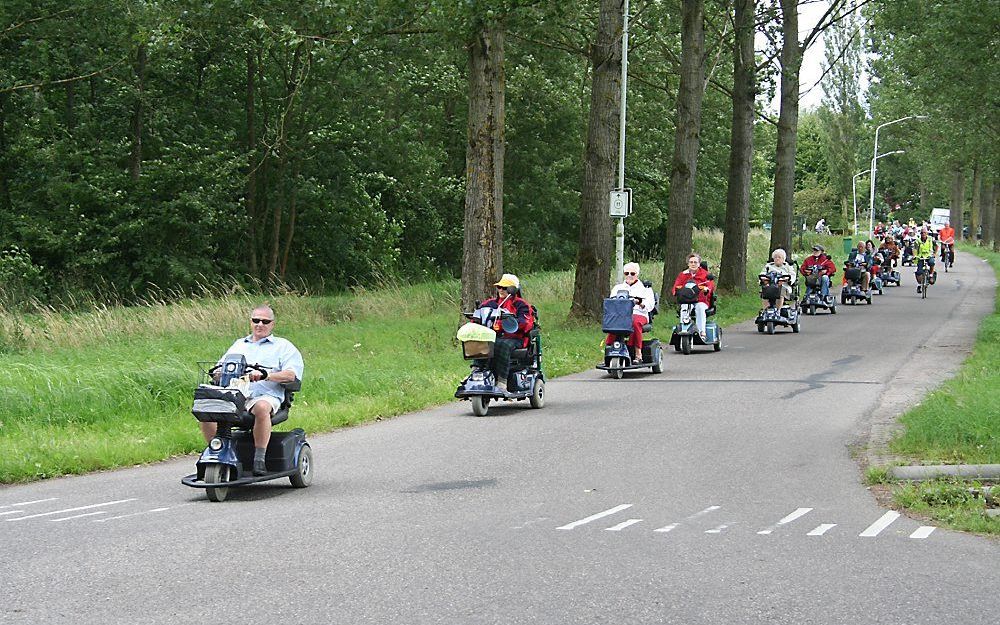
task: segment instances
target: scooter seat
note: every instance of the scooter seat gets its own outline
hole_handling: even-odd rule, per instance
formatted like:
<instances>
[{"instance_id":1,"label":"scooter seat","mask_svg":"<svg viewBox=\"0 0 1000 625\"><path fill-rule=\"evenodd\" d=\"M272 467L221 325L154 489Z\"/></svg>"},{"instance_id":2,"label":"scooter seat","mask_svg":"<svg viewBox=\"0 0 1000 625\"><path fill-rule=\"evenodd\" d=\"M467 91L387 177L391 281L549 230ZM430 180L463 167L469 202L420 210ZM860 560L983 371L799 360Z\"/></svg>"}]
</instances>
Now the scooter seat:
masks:
<instances>
[{"instance_id":1,"label":"scooter seat","mask_svg":"<svg viewBox=\"0 0 1000 625\"><path fill-rule=\"evenodd\" d=\"M706 317L710 316L714 316L716 313L716 307L714 306L710 306L706 311Z\"/></svg>"},{"instance_id":2,"label":"scooter seat","mask_svg":"<svg viewBox=\"0 0 1000 625\"><path fill-rule=\"evenodd\" d=\"M651 323L647 323L642 326L642 331L645 332L651 332L652 328L652 324Z\"/></svg>"},{"instance_id":3,"label":"scooter seat","mask_svg":"<svg viewBox=\"0 0 1000 625\"><path fill-rule=\"evenodd\" d=\"M276 413L272 415L271 420L272 426L283 422L288 419L289 412L288 408L280 408Z\"/></svg>"},{"instance_id":4,"label":"scooter seat","mask_svg":"<svg viewBox=\"0 0 1000 625\"><path fill-rule=\"evenodd\" d=\"M520 348L512 350L511 359L514 360L527 361L529 358L529 348Z\"/></svg>"}]
</instances>

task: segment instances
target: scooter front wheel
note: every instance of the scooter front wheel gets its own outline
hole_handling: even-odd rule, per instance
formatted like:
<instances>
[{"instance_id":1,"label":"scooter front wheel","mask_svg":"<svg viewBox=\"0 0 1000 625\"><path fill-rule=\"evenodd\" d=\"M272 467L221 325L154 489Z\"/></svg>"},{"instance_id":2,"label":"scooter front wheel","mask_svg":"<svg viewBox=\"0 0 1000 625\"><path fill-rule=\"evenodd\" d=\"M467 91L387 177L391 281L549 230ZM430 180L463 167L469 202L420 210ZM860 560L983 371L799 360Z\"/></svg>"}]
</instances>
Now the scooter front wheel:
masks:
<instances>
[{"instance_id":1,"label":"scooter front wheel","mask_svg":"<svg viewBox=\"0 0 1000 625\"><path fill-rule=\"evenodd\" d=\"M616 357L609 360L609 369L608 371L610 376L615 379L621 379L623 376L623 359Z\"/></svg>"},{"instance_id":2,"label":"scooter front wheel","mask_svg":"<svg viewBox=\"0 0 1000 625\"><path fill-rule=\"evenodd\" d=\"M681 337L681 350L684 355L689 355L691 352L693 339L691 335L685 335Z\"/></svg>"},{"instance_id":3,"label":"scooter front wheel","mask_svg":"<svg viewBox=\"0 0 1000 625\"><path fill-rule=\"evenodd\" d=\"M481 417L487 415L490 398L485 396L473 396L471 400L474 415Z\"/></svg>"},{"instance_id":4,"label":"scooter front wheel","mask_svg":"<svg viewBox=\"0 0 1000 625\"><path fill-rule=\"evenodd\" d=\"M223 464L213 464L206 467L204 477L204 481L208 483L217 483L230 481L231 466ZM208 487L206 491L207 498L213 502L221 502L225 500L229 491L229 487Z\"/></svg>"}]
</instances>

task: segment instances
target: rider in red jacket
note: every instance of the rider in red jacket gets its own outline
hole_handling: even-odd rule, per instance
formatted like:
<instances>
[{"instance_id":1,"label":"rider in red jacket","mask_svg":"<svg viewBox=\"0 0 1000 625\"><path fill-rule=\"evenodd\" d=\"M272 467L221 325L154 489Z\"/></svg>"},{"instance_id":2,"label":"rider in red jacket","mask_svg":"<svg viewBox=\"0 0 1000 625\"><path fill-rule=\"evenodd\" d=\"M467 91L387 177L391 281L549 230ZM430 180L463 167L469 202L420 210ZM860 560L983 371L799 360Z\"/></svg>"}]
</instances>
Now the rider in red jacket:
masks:
<instances>
[{"instance_id":1,"label":"rider in red jacket","mask_svg":"<svg viewBox=\"0 0 1000 625\"><path fill-rule=\"evenodd\" d=\"M494 354L490 364L496 378L496 386L506 392L512 354L514 349L527 347L530 341L528 334L535 326L534 312L530 304L520 297L520 282L515 274L504 274L495 285L497 289L497 296L481 303L480 307L499 308L515 315L518 325L515 332L504 332L498 319L492 328L497 332Z\"/></svg>"},{"instance_id":2,"label":"rider in red jacket","mask_svg":"<svg viewBox=\"0 0 1000 625\"><path fill-rule=\"evenodd\" d=\"M819 267L819 273L822 297L829 297L829 289L832 279L836 272L836 266L830 258L825 255L825 250L823 246L818 244L813 246L813 254L807 257L800 266L800 272L808 278L812 273L814 267Z\"/></svg>"}]
</instances>

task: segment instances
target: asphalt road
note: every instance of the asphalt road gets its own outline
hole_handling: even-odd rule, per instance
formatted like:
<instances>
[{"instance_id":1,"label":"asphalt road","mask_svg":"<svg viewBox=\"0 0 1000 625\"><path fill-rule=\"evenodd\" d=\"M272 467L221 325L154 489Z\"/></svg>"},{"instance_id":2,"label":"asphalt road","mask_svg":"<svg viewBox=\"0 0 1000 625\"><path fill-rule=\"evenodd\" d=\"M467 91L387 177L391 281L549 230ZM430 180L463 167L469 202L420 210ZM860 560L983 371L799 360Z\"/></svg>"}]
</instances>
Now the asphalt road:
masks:
<instances>
[{"instance_id":1,"label":"asphalt road","mask_svg":"<svg viewBox=\"0 0 1000 625\"><path fill-rule=\"evenodd\" d=\"M663 375L631 374L618 382L595 370L549 382L547 407L537 412L523 403L492 408L487 418L474 418L467 401L311 439L318 473L312 487L296 491L283 482L244 488L219 505L178 482L193 466L193 457L146 467L0 488L0 623L317 623L374 624L889 623L996 623L1000 607L1000 543L886 513L866 489L855 457L887 396L902 407L958 363L972 341L977 321L991 309L996 280L986 264L962 254L957 269L941 278L927 300L919 300L909 271L902 286L876 298L873 306L839 307L837 316L804 317L802 334L759 335L749 323L725 331L723 353L668 354ZM659 335L671 320L660 317Z\"/></svg>"}]
</instances>

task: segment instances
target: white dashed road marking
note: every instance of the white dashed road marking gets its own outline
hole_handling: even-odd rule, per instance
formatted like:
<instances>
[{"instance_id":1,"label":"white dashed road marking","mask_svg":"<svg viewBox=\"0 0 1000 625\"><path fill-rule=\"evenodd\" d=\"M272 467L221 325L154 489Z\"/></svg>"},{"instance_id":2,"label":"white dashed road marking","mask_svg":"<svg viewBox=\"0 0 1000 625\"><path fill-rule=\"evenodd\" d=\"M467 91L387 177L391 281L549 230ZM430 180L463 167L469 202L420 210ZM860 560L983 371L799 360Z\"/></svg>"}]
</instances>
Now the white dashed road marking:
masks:
<instances>
[{"instance_id":1,"label":"white dashed road marking","mask_svg":"<svg viewBox=\"0 0 1000 625\"><path fill-rule=\"evenodd\" d=\"M875 537L895 521L900 515L898 512L892 511L887 512L859 535L861 537Z\"/></svg>"},{"instance_id":2,"label":"white dashed road marking","mask_svg":"<svg viewBox=\"0 0 1000 625\"><path fill-rule=\"evenodd\" d=\"M630 519L611 527L605 529L605 531L620 531L630 526L641 522L643 519Z\"/></svg>"},{"instance_id":3,"label":"white dashed road marking","mask_svg":"<svg viewBox=\"0 0 1000 625\"><path fill-rule=\"evenodd\" d=\"M680 524L676 523L672 523L668 525L654 530L654 532L660 532L664 533L669 532L676 528Z\"/></svg>"},{"instance_id":4,"label":"white dashed road marking","mask_svg":"<svg viewBox=\"0 0 1000 625\"><path fill-rule=\"evenodd\" d=\"M45 499L35 500L31 501L9 504L4 505L0 505L0 509L24 506L51 501L54 501L58 498L47 498Z\"/></svg>"},{"instance_id":5,"label":"white dashed road marking","mask_svg":"<svg viewBox=\"0 0 1000 625\"><path fill-rule=\"evenodd\" d=\"M813 530L808 533L807 536L821 536L825 534L829 530L836 526L836 524L821 524Z\"/></svg>"},{"instance_id":6,"label":"white dashed road marking","mask_svg":"<svg viewBox=\"0 0 1000 625\"><path fill-rule=\"evenodd\" d=\"M711 529L707 530L703 533L710 534L720 534L724 530L729 527L729 524L723 524Z\"/></svg>"},{"instance_id":7,"label":"white dashed road marking","mask_svg":"<svg viewBox=\"0 0 1000 625\"><path fill-rule=\"evenodd\" d=\"M910 538L919 539L923 539L928 537L936 528L932 526L921 526L910 535Z\"/></svg>"},{"instance_id":8,"label":"white dashed road marking","mask_svg":"<svg viewBox=\"0 0 1000 625\"><path fill-rule=\"evenodd\" d=\"M147 514L165 511L171 509L170 507L162 507L144 511L138 512L115 516L106 518L98 519L94 519L93 522L104 522Z\"/></svg>"},{"instance_id":9,"label":"white dashed road marking","mask_svg":"<svg viewBox=\"0 0 1000 625\"><path fill-rule=\"evenodd\" d=\"M813 508L798 508L793 512L781 519L775 525L756 533L764 535L772 534L773 530L782 525L788 524L813 510Z\"/></svg>"},{"instance_id":10,"label":"white dashed road marking","mask_svg":"<svg viewBox=\"0 0 1000 625\"><path fill-rule=\"evenodd\" d=\"M55 519L50 519L49 522L61 522L79 518L93 516L97 515L106 514L106 511L96 511L67 517Z\"/></svg>"},{"instance_id":11,"label":"white dashed road marking","mask_svg":"<svg viewBox=\"0 0 1000 625\"><path fill-rule=\"evenodd\" d=\"M120 500L66 509L53 511L31 515L21 517L6 519L7 522L13 522L42 517L49 516L108 506L137 500L134 498L130 498L128 499Z\"/></svg>"},{"instance_id":12,"label":"white dashed road marking","mask_svg":"<svg viewBox=\"0 0 1000 625\"><path fill-rule=\"evenodd\" d=\"M555 528L559 530L570 530L593 521L615 514L632 506L632 504L623 504L568 524Z\"/></svg>"},{"instance_id":13,"label":"white dashed road marking","mask_svg":"<svg viewBox=\"0 0 1000 625\"><path fill-rule=\"evenodd\" d=\"M12 510L14 511L10 511L0 512L0 516L17 514L21 514L25 511L21 510Z\"/></svg>"}]
</instances>

